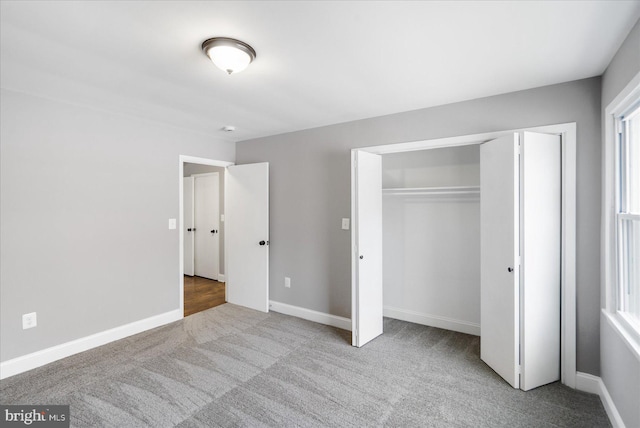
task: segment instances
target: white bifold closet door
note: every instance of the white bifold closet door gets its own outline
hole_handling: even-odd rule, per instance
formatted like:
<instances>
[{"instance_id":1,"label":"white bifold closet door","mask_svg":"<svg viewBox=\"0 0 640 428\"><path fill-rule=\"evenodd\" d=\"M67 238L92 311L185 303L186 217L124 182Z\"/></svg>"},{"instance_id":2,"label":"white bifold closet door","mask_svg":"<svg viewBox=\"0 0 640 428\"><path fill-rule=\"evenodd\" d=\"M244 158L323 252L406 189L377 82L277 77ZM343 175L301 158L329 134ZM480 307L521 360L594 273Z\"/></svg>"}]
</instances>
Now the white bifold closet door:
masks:
<instances>
[{"instance_id":1,"label":"white bifold closet door","mask_svg":"<svg viewBox=\"0 0 640 428\"><path fill-rule=\"evenodd\" d=\"M508 135L482 144L480 149L481 177L481 358L513 387L528 390L558 380L560 376L560 282L561 162L560 136L524 132Z\"/></svg>"},{"instance_id":2,"label":"white bifold closet door","mask_svg":"<svg viewBox=\"0 0 640 428\"><path fill-rule=\"evenodd\" d=\"M382 188L381 155L355 150L352 154L352 187L355 197L352 215L353 221L353 238L354 245L352 259L353 280L354 286L352 290L352 342L353 346L361 347L383 333L383 294L382 271Z\"/></svg>"},{"instance_id":3,"label":"white bifold closet door","mask_svg":"<svg viewBox=\"0 0 640 428\"><path fill-rule=\"evenodd\" d=\"M198 175L194 176L194 271L196 276L217 280L219 273L219 223L220 219L219 198L219 173L210 173L212 174Z\"/></svg>"}]
</instances>

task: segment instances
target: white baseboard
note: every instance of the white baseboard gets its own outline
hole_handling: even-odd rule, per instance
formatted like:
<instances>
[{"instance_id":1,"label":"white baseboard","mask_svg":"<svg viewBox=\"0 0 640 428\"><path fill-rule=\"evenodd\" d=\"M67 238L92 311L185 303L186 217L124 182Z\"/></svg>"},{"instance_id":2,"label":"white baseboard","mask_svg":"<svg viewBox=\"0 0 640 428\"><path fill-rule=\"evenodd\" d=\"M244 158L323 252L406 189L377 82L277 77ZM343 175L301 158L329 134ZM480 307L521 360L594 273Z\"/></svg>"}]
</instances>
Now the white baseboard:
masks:
<instances>
[{"instance_id":1,"label":"white baseboard","mask_svg":"<svg viewBox=\"0 0 640 428\"><path fill-rule=\"evenodd\" d=\"M601 378L587 373L577 372L576 375L576 389L581 391L600 395L601 391L604 386L602 383Z\"/></svg>"},{"instance_id":2,"label":"white baseboard","mask_svg":"<svg viewBox=\"0 0 640 428\"><path fill-rule=\"evenodd\" d=\"M293 316L315 322L331 326L350 331L352 324L350 319L329 314L291 305L274 301L269 301L269 310L287 315Z\"/></svg>"},{"instance_id":3,"label":"white baseboard","mask_svg":"<svg viewBox=\"0 0 640 428\"><path fill-rule=\"evenodd\" d=\"M182 310L177 309L173 311L168 312L124 325L45 349L0 363L0 379L4 379L50 363L69 356L136 334L179 320L183 317Z\"/></svg>"},{"instance_id":4,"label":"white baseboard","mask_svg":"<svg viewBox=\"0 0 640 428\"><path fill-rule=\"evenodd\" d=\"M225 275L223 274L218 274L218 278L217 281L220 282L226 282L225 277Z\"/></svg>"},{"instance_id":5,"label":"white baseboard","mask_svg":"<svg viewBox=\"0 0 640 428\"><path fill-rule=\"evenodd\" d=\"M414 323L429 326L450 330L473 335L480 336L480 325L470 322L433 315L397 308L387 306L383 306L383 315L386 317Z\"/></svg>"},{"instance_id":6,"label":"white baseboard","mask_svg":"<svg viewBox=\"0 0 640 428\"><path fill-rule=\"evenodd\" d=\"M611 423L614 428L625 428L625 425L608 391L601 378L586 373L578 372L576 374L576 389L587 392L599 395Z\"/></svg>"}]
</instances>

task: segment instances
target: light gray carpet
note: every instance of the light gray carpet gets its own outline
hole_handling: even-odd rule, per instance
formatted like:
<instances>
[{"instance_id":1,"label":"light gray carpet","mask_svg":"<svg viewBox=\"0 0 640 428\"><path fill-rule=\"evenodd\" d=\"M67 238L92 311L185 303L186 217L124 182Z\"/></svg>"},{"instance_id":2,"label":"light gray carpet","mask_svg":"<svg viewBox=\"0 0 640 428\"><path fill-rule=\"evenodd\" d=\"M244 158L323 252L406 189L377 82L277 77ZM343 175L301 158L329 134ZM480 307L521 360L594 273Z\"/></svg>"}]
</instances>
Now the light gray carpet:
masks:
<instances>
[{"instance_id":1,"label":"light gray carpet","mask_svg":"<svg viewBox=\"0 0 640 428\"><path fill-rule=\"evenodd\" d=\"M556 383L527 392L513 390L479 359L479 338L448 331L385 318L384 334L361 349L350 347L350 332L275 313L266 314L226 304L179 321L51 364L0 382L0 401L4 404L71 404L71 426L150 427L264 427L375 427L609 427L609 422L598 396L575 391Z\"/></svg>"}]
</instances>

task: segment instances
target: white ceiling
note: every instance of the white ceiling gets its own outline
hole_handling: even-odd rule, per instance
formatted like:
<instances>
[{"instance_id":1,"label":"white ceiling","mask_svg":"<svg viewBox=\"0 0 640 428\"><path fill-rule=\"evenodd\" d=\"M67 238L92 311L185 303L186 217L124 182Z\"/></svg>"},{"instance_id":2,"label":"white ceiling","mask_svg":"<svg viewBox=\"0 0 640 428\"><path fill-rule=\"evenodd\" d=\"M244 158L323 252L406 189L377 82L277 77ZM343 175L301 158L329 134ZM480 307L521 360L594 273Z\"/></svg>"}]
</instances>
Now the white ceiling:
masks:
<instances>
[{"instance_id":1,"label":"white ceiling","mask_svg":"<svg viewBox=\"0 0 640 428\"><path fill-rule=\"evenodd\" d=\"M640 1L515 1L307 2L266 1L244 2L184 1L1 1L1 81L2 87L151 119L208 134L225 141L236 141L427 107L600 75L640 15ZM213 66L199 48L203 40L216 36L236 37L254 46L258 59L245 71L229 77ZM234 134L220 131L225 124L238 127Z\"/></svg>"}]
</instances>

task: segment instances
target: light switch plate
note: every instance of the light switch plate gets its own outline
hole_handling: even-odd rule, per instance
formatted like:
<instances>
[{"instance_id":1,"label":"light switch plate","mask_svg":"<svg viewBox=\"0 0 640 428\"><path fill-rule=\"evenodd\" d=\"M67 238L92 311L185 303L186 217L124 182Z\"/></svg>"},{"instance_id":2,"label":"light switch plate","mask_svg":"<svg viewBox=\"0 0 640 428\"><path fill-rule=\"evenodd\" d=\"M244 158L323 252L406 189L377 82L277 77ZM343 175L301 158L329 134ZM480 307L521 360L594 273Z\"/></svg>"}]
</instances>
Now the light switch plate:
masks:
<instances>
[{"instance_id":1,"label":"light switch plate","mask_svg":"<svg viewBox=\"0 0 640 428\"><path fill-rule=\"evenodd\" d=\"M169 221L168 226L170 230L176 229L176 224L177 226L176 219L169 219Z\"/></svg>"},{"instance_id":2,"label":"light switch plate","mask_svg":"<svg viewBox=\"0 0 640 428\"><path fill-rule=\"evenodd\" d=\"M220 221L223 222L225 221L225 216L226 215L222 214L220 216Z\"/></svg>"},{"instance_id":3,"label":"light switch plate","mask_svg":"<svg viewBox=\"0 0 640 428\"><path fill-rule=\"evenodd\" d=\"M349 230L350 224L350 219L348 218L343 218L342 221L342 229L345 230Z\"/></svg>"}]
</instances>

